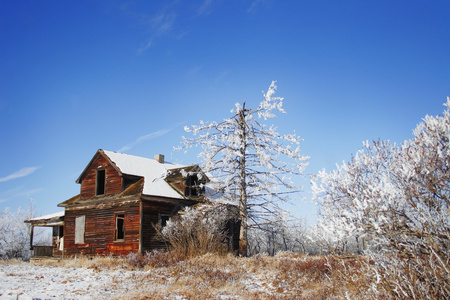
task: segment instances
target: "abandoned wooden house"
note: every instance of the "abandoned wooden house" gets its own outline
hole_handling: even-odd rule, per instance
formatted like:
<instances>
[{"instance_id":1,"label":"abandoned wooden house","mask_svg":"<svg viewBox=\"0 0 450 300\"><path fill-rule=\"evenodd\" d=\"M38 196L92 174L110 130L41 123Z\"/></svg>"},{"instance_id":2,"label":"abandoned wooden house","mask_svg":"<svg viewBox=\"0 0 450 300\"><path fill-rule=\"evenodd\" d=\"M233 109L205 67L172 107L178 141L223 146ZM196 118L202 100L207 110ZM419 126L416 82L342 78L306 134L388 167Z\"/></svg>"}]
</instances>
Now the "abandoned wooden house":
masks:
<instances>
[{"instance_id":1,"label":"abandoned wooden house","mask_svg":"<svg viewBox=\"0 0 450 300\"><path fill-rule=\"evenodd\" d=\"M185 207L200 203L204 200L204 184L208 181L208 177L204 174L197 176L201 170L197 165L185 166L164 161L164 155L156 155L155 159L151 159L99 149L76 181L81 185L79 194L59 204L64 210L63 214L51 215L29 220L32 226L45 226L53 228L53 243L51 252L53 256L72 256L80 254L93 255L125 255L129 253L142 253L166 246L158 236L155 225L160 223L163 227L169 218Z\"/></svg>"}]
</instances>

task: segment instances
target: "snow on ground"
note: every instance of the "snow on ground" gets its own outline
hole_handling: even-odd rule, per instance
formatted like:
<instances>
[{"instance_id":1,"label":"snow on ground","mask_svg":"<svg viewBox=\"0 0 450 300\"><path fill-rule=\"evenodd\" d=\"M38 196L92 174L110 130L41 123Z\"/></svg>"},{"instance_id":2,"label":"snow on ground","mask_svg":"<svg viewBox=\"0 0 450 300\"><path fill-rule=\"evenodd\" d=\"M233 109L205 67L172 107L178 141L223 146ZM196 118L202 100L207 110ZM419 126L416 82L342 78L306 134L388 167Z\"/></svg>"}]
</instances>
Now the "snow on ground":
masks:
<instances>
[{"instance_id":1,"label":"snow on ground","mask_svg":"<svg viewBox=\"0 0 450 300\"><path fill-rule=\"evenodd\" d=\"M179 280L172 277L166 268L151 269L146 271L140 270L109 269L78 267L48 266L24 262L10 261L0 262L0 300L7 299L114 299L128 298L132 300L135 296L152 295L157 298L172 299L186 299L191 297L182 296L175 286ZM255 274L250 274L243 283L248 291L268 290L268 287L263 287L263 278ZM243 298L236 295L230 298L229 292L225 290L220 294L216 295L218 299L239 299ZM185 276L193 276L188 274Z\"/></svg>"},{"instance_id":2,"label":"snow on ground","mask_svg":"<svg viewBox=\"0 0 450 300\"><path fill-rule=\"evenodd\" d=\"M15 263L13 264L0 264L0 299L106 299L126 293L133 287L130 283L129 279L145 272L141 271L112 270L106 271L99 271L94 269L80 268L72 268L49 266L41 266L30 263Z\"/></svg>"}]
</instances>

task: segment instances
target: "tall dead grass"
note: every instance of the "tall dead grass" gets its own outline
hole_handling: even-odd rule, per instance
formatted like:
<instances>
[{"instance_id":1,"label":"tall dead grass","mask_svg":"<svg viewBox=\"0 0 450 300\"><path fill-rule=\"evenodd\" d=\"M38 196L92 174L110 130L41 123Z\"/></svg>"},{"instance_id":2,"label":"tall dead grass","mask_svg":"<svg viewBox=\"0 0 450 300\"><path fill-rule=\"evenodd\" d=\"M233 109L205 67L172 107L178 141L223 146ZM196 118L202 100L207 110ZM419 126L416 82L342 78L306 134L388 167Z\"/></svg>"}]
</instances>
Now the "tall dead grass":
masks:
<instances>
[{"instance_id":1,"label":"tall dead grass","mask_svg":"<svg viewBox=\"0 0 450 300\"><path fill-rule=\"evenodd\" d=\"M121 278L117 279L117 285L123 285L127 292L122 294L116 294L118 299L216 299L220 298L229 299L366 299L395 298L387 292L380 293L380 289L375 293L373 287L376 283L370 273L371 262L367 258L359 256L346 257L334 256L310 256L302 254L286 253L280 253L273 257L265 255L258 255L251 257L237 257L231 254L225 255L207 254L194 257L179 257L171 252L156 251L147 255L120 257L81 257L58 261L44 262L34 262L38 264L50 264L68 267L80 267L89 268L99 271L126 269L136 273L126 281Z\"/></svg>"}]
</instances>

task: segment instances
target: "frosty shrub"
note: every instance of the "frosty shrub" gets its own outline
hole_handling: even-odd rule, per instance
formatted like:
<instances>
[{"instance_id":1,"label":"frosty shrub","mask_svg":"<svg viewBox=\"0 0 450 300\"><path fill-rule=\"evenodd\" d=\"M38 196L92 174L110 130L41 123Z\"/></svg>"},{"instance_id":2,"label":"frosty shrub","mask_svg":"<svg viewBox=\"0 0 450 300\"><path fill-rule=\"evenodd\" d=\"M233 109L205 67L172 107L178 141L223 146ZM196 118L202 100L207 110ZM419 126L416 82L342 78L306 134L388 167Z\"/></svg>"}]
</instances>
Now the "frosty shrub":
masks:
<instances>
[{"instance_id":1,"label":"frosty shrub","mask_svg":"<svg viewBox=\"0 0 450 300\"><path fill-rule=\"evenodd\" d=\"M227 238L227 233L225 230L226 223L229 219L226 205L201 205L196 207L186 208L183 213L175 216L169 220L164 228L160 231L163 238L168 244L171 251L179 255L186 257L191 257L208 253L224 253L228 251Z\"/></svg>"},{"instance_id":2,"label":"frosty shrub","mask_svg":"<svg viewBox=\"0 0 450 300\"><path fill-rule=\"evenodd\" d=\"M298 253L310 253L310 248L307 242L307 227L304 220L296 220L292 218L289 213L282 211L272 216L271 221L266 224L261 225L257 227L251 227L248 232L249 246L249 255L263 254L264 253L273 256L279 252L284 252L288 251Z\"/></svg>"},{"instance_id":3,"label":"frosty shrub","mask_svg":"<svg viewBox=\"0 0 450 300\"><path fill-rule=\"evenodd\" d=\"M8 207L2 212L0 212L0 259L20 258L26 260L30 258L30 225L25 223L24 220L32 218L34 214L32 210L24 210L19 208L16 212L11 211Z\"/></svg>"},{"instance_id":4,"label":"frosty shrub","mask_svg":"<svg viewBox=\"0 0 450 300\"><path fill-rule=\"evenodd\" d=\"M415 136L399 145L394 145L387 141L366 142L349 163L345 163L332 172L320 172L313 186L315 194L322 204L322 218L319 224L330 240L335 243L347 239L362 240L367 243L367 253L371 254L375 261L374 268L377 286L401 298L444 298L450 294L449 262L450 258L450 202L450 99L449 97L443 116L426 116L423 123L419 124L413 132Z\"/></svg>"}]
</instances>

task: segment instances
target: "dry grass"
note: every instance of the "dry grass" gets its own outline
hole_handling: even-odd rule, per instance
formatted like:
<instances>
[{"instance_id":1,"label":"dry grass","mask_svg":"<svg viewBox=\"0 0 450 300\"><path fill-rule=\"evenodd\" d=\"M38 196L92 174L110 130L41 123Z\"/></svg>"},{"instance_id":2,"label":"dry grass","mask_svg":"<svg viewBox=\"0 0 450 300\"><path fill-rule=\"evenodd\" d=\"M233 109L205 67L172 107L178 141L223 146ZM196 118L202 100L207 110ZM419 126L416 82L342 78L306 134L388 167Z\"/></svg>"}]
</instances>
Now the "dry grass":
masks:
<instances>
[{"instance_id":1,"label":"dry grass","mask_svg":"<svg viewBox=\"0 0 450 300\"><path fill-rule=\"evenodd\" d=\"M156 252L151 255L131 258L98 257L91 259L84 257L68 260L44 262L35 262L39 264L91 268L99 271L107 269L118 269L137 270L131 278L124 282L123 278L117 278L117 284L127 285L129 291L125 294L118 296L118 299L278 299L344 299L348 297L352 299L358 299L377 298L369 293L371 282L365 274L368 266L366 258L360 257L343 258L336 256L311 256L289 253L282 253L274 257L262 255L246 258L224 255L208 254L192 258L184 259L179 257L171 258L172 253L162 252ZM143 260L136 264L136 260Z\"/></svg>"},{"instance_id":2,"label":"dry grass","mask_svg":"<svg viewBox=\"0 0 450 300\"><path fill-rule=\"evenodd\" d=\"M21 259L8 259L6 260L0 259L0 265L5 265L18 264L22 264L23 262L23 260Z\"/></svg>"},{"instance_id":3,"label":"dry grass","mask_svg":"<svg viewBox=\"0 0 450 300\"><path fill-rule=\"evenodd\" d=\"M121 257L103 256L90 257L86 256L79 256L74 258L62 259L53 259L32 261L35 265L50 266L57 266L69 268L85 268L97 270L114 269L133 269L133 267L127 263L125 259Z\"/></svg>"}]
</instances>

